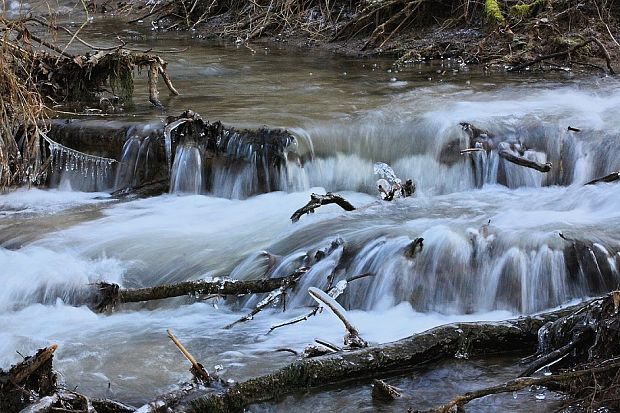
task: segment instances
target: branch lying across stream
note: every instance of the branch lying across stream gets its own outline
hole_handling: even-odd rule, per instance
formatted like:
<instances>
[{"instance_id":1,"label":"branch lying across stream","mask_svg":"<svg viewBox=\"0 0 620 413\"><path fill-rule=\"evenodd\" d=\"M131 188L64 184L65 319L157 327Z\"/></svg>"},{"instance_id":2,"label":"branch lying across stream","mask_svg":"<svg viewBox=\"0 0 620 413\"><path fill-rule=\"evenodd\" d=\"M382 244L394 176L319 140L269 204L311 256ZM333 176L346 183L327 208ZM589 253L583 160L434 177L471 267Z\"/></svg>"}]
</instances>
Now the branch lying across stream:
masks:
<instances>
[{"instance_id":1,"label":"branch lying across stream","mask_svg":"<svg viewBox=\"0 0 620 413\"><path fill-rule=\"evenodd\" d=\"M606 183L614 182L620 180L620 172L613 172L605 176L594 179L586 183L585 185L592 185L603 182Z\"/></svg>"},{"instance_id":2,"label":"branch lying across stream","mask_svg":"<svg viewBox=\"0 0 620 413\"><path fill-rule=\"evenodd\" d=\"M500 157L512 163L522 166L537 170L537 171L545 173L551 171L552 164L548 162L544 164L539 163L525 158L514 155L509 152L501 149L498 153Z\"/></svg>"},{"instance_id":3,"label":"branch lying across stream","mask_svg":"<svg viewBox=\"0 0 620 413\"><path fill-rule=\"evenodd\" d=\"M314 210L320 206L334 203L338 205L346 211L352 211L356 208L348 201L341 196L330 192L326 193L328 194L322 195L312 193L310 201L304 206L295 211L291 217L292 222L296 222L305 214L314 213Z\"/></svg>"},{"instance_id":4,"label":"branch lying across stream","mask_svg":"<svg viewBox=\"0 0 620 413\"><path fill-rule=\"evenodd\" d=\"M197 280L137 289L121 289L117 284L107 283L99 283L99 301L96 305L97 310L102 311L122 303L149 301L182 296L190 294L200 294L237 295L261 293L267 293L289 285L303 273L305 273L305 269L299 269L294 273L285 277L251 280L232 280L226 279L214 281L210 280Z\"/></svg>"}]
</instances>

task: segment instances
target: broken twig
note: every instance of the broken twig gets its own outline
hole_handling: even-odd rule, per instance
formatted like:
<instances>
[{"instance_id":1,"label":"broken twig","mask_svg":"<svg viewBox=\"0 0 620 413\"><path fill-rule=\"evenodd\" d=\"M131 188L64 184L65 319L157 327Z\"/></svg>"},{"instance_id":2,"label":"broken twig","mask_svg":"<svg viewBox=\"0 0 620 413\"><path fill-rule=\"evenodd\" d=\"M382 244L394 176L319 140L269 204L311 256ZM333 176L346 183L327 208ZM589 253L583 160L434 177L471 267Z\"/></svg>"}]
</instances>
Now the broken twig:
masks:
<instances>
[{"instance_id":1,"label":"broken twig","mask_svg":"<svg viewBox=\"0 0 620 413\"><path fill-rule=\"evenodd\" d=\"M305 214L314 213L314 210L320 206L334 203L338 205L346 211L352 211L356 209L352 204L342 197L340 195L329 192L327 194L323 195L312 193L310 201L304 206L295 211L291 217L292 222L296 222Z\"/></svg>"}]
</instances>

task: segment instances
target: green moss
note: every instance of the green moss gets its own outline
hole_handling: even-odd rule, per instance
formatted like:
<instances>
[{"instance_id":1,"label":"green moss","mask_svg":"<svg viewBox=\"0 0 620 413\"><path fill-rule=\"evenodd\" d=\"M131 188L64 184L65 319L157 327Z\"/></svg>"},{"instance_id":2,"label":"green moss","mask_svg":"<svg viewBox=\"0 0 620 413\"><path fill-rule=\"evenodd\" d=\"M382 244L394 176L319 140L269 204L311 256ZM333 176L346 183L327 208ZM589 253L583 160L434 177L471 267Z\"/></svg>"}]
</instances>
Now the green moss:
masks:
<instances>
[{"instance_id":1,"label":"green moss","mask_svg":"<svg viewBox=\"0 0 620 413\"><path fill-rule=\"evenodd\" d=\"M496 24L501 24L505 23L505 19L498 4L497 0L485 0L485 12L487 17L491 23Z\"/></svg>"},{"instance_id":2,"label":"green moss","mask_svg":"<svg viewBox=\"0 0 620 413\"><path fill-rule=\"evenodd\" d=\"M545 7L546 0L535 0L534 2L527 4L520 4L512 6L509 11L509 15L513 17L531 17L535 15Z\"/></svg>"},{"instance_id":3,"label":"green moss","mask_svg":"<svg viewBox=\"0 0 620 413\"><path fill-rule=\"evenodd\" d=\"M108 70L110 86L114 94L118 96L123 101L128 101L133 96L134 86L133 82L132 63L127 57L118 56L117 58L111 61L110 67Z\"/></svg>"}]
</instances>

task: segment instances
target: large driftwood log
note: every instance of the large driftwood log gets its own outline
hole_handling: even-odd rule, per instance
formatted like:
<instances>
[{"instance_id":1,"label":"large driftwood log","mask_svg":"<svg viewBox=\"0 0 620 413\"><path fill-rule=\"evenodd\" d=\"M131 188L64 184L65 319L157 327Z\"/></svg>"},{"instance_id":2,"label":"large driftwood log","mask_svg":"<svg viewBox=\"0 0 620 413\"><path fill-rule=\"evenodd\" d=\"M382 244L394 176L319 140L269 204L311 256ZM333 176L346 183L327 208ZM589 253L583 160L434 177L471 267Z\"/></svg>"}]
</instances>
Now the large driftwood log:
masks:
<instances>
[{"instance_id":1,"label":"large driftwood log","mask_svg":"<svg viewBox=\"0 0 620 413\"><path fill-rule=\"evenodd\" d=\"M216 281L197 280L137 289L121 289L117 284L109 283L99 283L99 301L95 307L98 311L102 311L121 303L149 301L182 296L190 294L200 294L237 295L261 293L267 293L290 284L299 277L301 271L305 273L305 269L301 269L290 275L285 277L242 281L225 279Z\"/></svg>"},{"instance_id":2,"label":"large driftwood log","mask_svg":"<svg viewBox=\"0 0 620 413\"><path fill-rule=\"evenodd\" d=\"M512 163L522 166L537 170L537 171L546 173L550 171L552 166L550 162L543 164L521 157L514 155L506 150L502 150L498 152L500 157Z\"/></svg>"},{"instance_id":3,"label":"large driftwood log","mask_svg":"<svg viewBox=\"0 0 620 413\"><path fill-rule=\"evenodd\" d=\"M535 350L538 340L537 331L545 324L575 311L579 305L547 313L504 322L492 323L459 323L438 327L392 343L308 359L299 360L273 373L236 384L225 392L199 397L184 406L185 411L198 412L226 412L241 411L250 404L267 401L283 395L309 388L349 381L353 379L375 378L389 373L410 369L444 358L452 358L458 353L466 352L471 355Z\"/></svg>"},{"instance_id":4,"label":"large driftwood log","mask_svg":"<svg viewBox=\"0 0 620 413\"><path fill-rule=\"evenodd\" d=\"M352 211L356 209L352 204L342 197L340 195L329 192L327 194L323 195L312 193L310 201L304 206L295 211L291 217L292 222L296 222L305 214L314 213L314 210L320 206L334 203L338 205L346 211Z\"/></svg>"},{"instance_id":5,"label":"large driftwood log","mask_svg":"<svg viewBox=\"0 0 620 413\"><path fill-rule=\"evenodd\" d=\"M586 183L585 185L592 185L603 182L606 183L614 182L620 180L620 172L613 172L605 176L597 178Z\"/></svg>"}]
</instances>

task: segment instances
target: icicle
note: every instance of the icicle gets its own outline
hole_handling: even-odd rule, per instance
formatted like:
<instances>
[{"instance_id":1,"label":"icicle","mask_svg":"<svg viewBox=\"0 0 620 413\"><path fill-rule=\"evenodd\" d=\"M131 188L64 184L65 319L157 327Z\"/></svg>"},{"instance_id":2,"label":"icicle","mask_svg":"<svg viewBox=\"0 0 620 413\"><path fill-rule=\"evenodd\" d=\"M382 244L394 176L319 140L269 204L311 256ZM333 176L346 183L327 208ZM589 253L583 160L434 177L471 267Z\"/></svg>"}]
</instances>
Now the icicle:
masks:
<instances>
[{"instance_id":1,"label":"icicle","mask_svg":"<svg viewBox=\"0 0 620 413\"><path fill-rule=\"evenodd\" d=\"M60 172L62 170L64 161L64 171L80 171L86 178L90 167L92 177L95 178L95 165L98 169L97 173L101 175L104 170L100 167L105 164L107 173L108 166L117 161L114 159L90 155L67 147L49 138L44 132L40 132L42 136L49 145L52 158L52 171L56 164Z\"/></svg>"},{"instance_id":2,"label":"icicle","mask_svg":"<svg viewBox=\"0 0 620 413\"><path fill-rule=\"evenodd\" d=\"M58 170L61 171L62 171L63 167L63 163L64 153L60 148L57 148L58 156Z\"/></svg>"},{"instance_id":3,"label":"icicle","mask_svg":"<svg viewBox=\"0 0 620 413\"><path fill-rule=\"evenodd\" d=\"M56 153L57 151L55 145L50 145L51 166L51 168L52 172L53 171L56 165L57 161L56 157L57 153Z\"/></svg>"}]
</instances>

